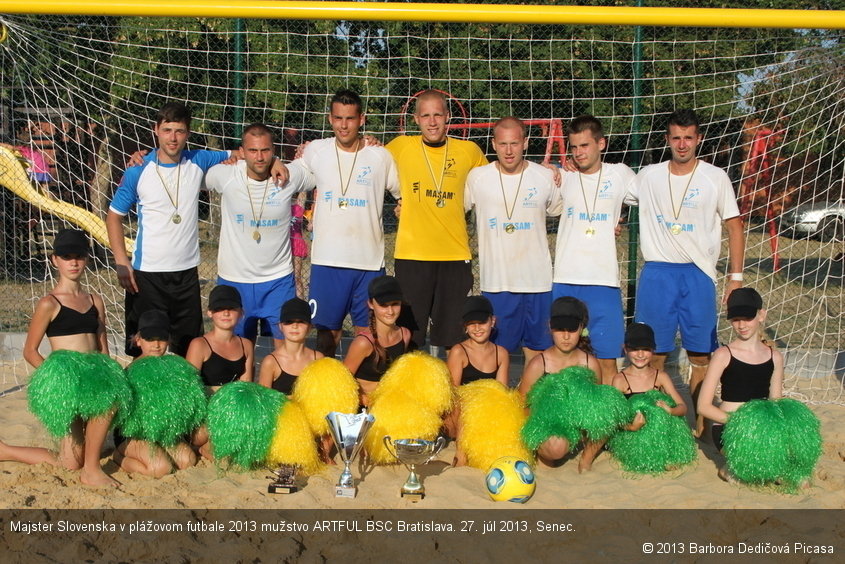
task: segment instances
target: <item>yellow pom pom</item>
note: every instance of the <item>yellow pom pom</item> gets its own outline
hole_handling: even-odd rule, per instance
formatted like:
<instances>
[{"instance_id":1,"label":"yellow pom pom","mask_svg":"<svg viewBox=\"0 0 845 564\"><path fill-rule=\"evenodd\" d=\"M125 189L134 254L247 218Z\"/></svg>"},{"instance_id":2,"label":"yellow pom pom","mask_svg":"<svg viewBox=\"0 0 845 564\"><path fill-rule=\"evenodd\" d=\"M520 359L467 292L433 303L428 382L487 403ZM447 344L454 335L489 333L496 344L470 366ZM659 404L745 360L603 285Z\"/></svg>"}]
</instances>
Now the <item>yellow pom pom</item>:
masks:
<instances>
[{"instance_id":1,"label":"yellow pom pom","mask_svg":"<svg viewBox=\"0 0 845 564\"><path fill-rule=\"evenodd\" d=\"M458 445L466 455L468 465L485 471L498 459L505 456L510 456L533 463L533 457L521 440L521 430L527 418L523 406L522 398L517 390L510 390L497 381L490 379L476 381L460 387L458 391L460 406L460 435L458 439Z\"/></svg>"},{"instance_id":2,"label":"yellow pom pom","mask_svg":"<svg viewBox=\"0 0 845 564\"><path fill-rule=\"evenodd\" d=\"M297 466L300 474L311 475L321 470L323 466L320 460L310 426L301 407L291 400L282 405L277 420L276 430L271 443L267 459L268 465L275 466L284 464Z\"/></svg>"},{"instance_id":3,"label":"yellow pom pom","mask_svg":"<svg viewBox=\"0 0 845 564\"><path fill-rule=\"evenodd\" d=\"M342 362L332 358L323 358L309 363L295 381L291 397L302 409L313 433L317 436L329 434L328 424L325 418L330 412L357 413L359 403L357 382Z\"/></svg>"},{"instance_id":4,"label":"yellow pom pom","mask_svg":"<svg viewBox=\"0 0 845 564\"><path fill-rule=\"evenodd\" d=\"M420 351L415 351L401 356L393 362L381 380L371 397L373 404L382 396L389 396L398 392L414 398L415 404L437 414L442 414L450 410L453 402L454 390L447 365L441 360Z\"/></svg>"},{"instance_id":5,"label":"yellow pom pom","mask_svg":"<svg viewBox=\"0 0 845 564\"><path fill-rule=\"evenodd\" d=\"M414 439L435 440L442 423L441 417L435 412L420 405L412 396L395 391L389 395L382 395L373 402L370 411L375 418L373 426L368 433L365 439L365 447L370 463L377 465L392 464L398 463L395 457L388 452L383 443L384 436L389 436L393 439Z\"/></svg>"}]
</instances>

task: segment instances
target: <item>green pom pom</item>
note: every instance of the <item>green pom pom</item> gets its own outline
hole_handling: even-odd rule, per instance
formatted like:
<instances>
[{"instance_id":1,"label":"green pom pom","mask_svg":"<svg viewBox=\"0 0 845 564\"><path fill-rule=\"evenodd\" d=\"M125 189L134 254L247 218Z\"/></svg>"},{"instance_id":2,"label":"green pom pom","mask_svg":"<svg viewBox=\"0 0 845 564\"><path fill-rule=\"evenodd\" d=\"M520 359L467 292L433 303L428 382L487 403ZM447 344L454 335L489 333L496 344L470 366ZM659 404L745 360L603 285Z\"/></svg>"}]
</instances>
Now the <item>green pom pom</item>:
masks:
<instances>
[{"instance_id":1,"label":"green pom pom","mask_svg":"<svg viewBox=\"0 0 845 564\"><path fill-rule=\"evenodd\" d=\"M227 459L236 466L247 469L254 468L264 461L268 453L273 437L280 408L288 399L278 391L250 382L236 381L223 386L209 399L207 423L214 456L220 460Z\"/></svg>"},{"instance_id":2,"label":"green pom pom","mask_svg":"<svg viewBox=\"0 0 845 564\"><path fill-rule=\"evenodd\" d=\"M723 432L724 452L729 472L742 482L757 485L779 484L785 491L794 492L810 478L822 451L819 419L805 406L793 399L753 400L746 403L730 416Z\"/></svg>"},{"instance_id":3,"label":"green pom pom","mask_svg":"<svg viewBox=\"0 0 845 564\"><path fill-rule=\"evenodd\" d=\"M127 377L135 399L133 408L122 425L122 431L125 436L145 440L167 447L175 445L182 437L197 428L205 419L207 404L207 399L203 385L196 369L183 358L175 355L167 355L160 357L144 357L133 362L127 369Z\"/></svg>"},{"instance_id":4,"label":"green pom pom","mask_svg":"<svg viewBox=\"0 0 845 564\"><path fill-rule=\"evenodd\" d=\"M527 396L527 402L530 408L530 415L522 431L523 440L530 449L535 449L548 438L554 436L565 437L573 447L585 435L592 440L599 440L608 437L619 427L631 419L630 410L621 392L611 387L596 384L595 372L585 367L574 366L553 374L545 374L533 385Z\"/></svg>"},{"instance_id":5,"label":"green pom pom","mask_svg":"<svg viewBox=\"0 0 845 564\"><path fill-rule=\"evenodd\" d=\"M657 474L690 464L696 459L697 453L695 442L690 429L683 417L672 416L655 403L662 400L672 408L676 405L670 396L656 390L652 390L643 394L632 395L628 401L632 413L641 412L646 422L644 426L636 431L621 430L608 441L608 447L625 471L644 474Z\"/></svg>"},{"instance_id":6,"label":"green pom pom","mask_svg":"<svg viewBox=\"0 0 845 564\"><path fill-rule=\"evenodd\" d=\"M29 408L55 438L67 435L74 420L79 417L85 420L104 415L117 408L116 420L126 413L131 403L132 397L125 375L119 364L106 355L98 353L81 353L64 349L52 352L33 374L28 389Z\"/></svg>"},{"instance_id":7,"label":"green pom pom","mask_svg":"<svg viewBox=\"0 0 845 564\"><path fill-rule=\"evenodd\" d=\"M124 370L115 360L106 355L98 353L91 353L84 355L88 362L89 370L80 378L78 386L78 402L79 416L86 420L106 413L117 407L114 421L117 425L129 412L133 398Z\"/></svg>"}]
</instances>

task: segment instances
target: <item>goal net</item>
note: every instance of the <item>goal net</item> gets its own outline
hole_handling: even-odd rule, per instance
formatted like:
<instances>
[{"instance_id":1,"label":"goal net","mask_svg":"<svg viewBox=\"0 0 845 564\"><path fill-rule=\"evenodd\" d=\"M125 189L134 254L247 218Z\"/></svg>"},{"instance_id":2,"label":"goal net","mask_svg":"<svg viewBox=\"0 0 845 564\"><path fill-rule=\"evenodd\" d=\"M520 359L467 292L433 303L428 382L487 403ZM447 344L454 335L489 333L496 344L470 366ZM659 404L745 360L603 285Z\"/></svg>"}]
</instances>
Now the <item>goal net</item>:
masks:
<instances>
[{"instance_id":1,"label":"goal net","mask_svg":"<svg viewBox=\"0 0 845 564\"><path fill-rule=\"evenodd\" d=\"M491 155L489 123L509 114L532 121L530 158L557 160L563 150L561 129L572 117L589 112L602 119L609 142L606 160L636 167L668 158L664 137L666 115L677 108L694 107L704 122L701 157L729 171L746 218L746 284L759 290L768 306L767 337L787 354L787 390L813 402L842 402L843 350L843 173L845 169L845 94L843 36L839 31L390 22L245 20L214 18L98 17L1 15L0 133L11 148L0 148L0 326L5 380L1 392L27 381L20 350L35 302L54 281L47 260L52 235L62 226L77 225L96 235L129 153L152 147L151 118L169 100L188 102L195 114L191 147L235 148L243 124L261 120L277 131L282 153L288 159L299 142L332 134L326 118L328 96L341 87L358 91L366 101L367 131L386 141L405 128L412 129L407 103L420 90L434 87L450 94L454 134L472 139ZM122 335L123 296L104 245L99 244L85 281L106 299L110 333ZM201 211L201 279L212 282L216 278L217 202L207 195ZM618 242L627 299L638 269L637 254L626 229ZM24 165L20 151L44 155L47 169ZM396 231L390 207L384 215L388 235ZM731 329L721 315L720 338L728 340ZM797 211L803 223L786 232ZM392 266L392 247L387 250L389 272ZM302 268L307 286L308 258ZM135 234L131 218L127 236ZM556 224L549 222L550 241Z\"/></svg>"}]
</instances>

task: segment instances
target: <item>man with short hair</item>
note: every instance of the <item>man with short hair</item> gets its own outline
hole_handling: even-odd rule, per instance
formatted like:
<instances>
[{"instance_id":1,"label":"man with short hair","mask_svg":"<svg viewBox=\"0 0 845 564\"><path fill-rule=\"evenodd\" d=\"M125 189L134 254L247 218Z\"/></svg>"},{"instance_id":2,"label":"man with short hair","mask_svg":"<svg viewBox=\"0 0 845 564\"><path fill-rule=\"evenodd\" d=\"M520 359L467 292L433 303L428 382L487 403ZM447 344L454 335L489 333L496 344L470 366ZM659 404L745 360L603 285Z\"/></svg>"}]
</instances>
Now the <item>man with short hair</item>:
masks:
<instances>
[{"instance_id":1,"label":"man with short hair","mask_svg":"<svg viewBox=\"0 0 845 564\"><path fill-rule=\"evenodd\" d=\"M235 330L236 334L254 341L259 334L272 334L277 346L283 338L279 325L280 305L296 296L290 240L291 200L300 192L313 188L313 177L301 166L293 164L288 167L290 178L284 186L278 186L272 181L271 168L274 161L274 136L270 129L262 123L252 123L243 131L241 149L243 159L233 166L222 164L211 167L206 176L206 187L221 194L221 226L217 260L219 285L235 286L241 296L244 312Z\"/></svg>"},{"instance_id":2,"label":"man with short hair","mask_svg":"<svg viewBox=\"0 0 845 564\"><path fill-rule=\"evenodd\" d=\"M390 153L383 147L366 145L360 132L366 120L359 94L348 90L340 90L332 98L329 105L329 119L335 137L310 142L304 149L302 158L293 163L301 163L314 177L317 188L313 212L313 238L311 252L310 301L318 334L317 349L326 356L333 357L339 344L344 317L350 313L356 332L367 331L370 325L367 288L372 280L384 274L384 238L382 218L385 195L389 191L396 199L401 198L396 168Z\"/></svg>"},{"instance_id":3,"label":"man with short hair","mask_svg":"<svg viewBox=\"0 0 845 564\"><path fill-rule=\"evenodd\" d=\"M189 109L181 103L171 102L164 105L156 115L153 130L159 147L143 157L143 165L128 167L114 195L106 219L107 230L120 284L126 291L126 353L135 356L140 352L132 342L140 314L152 308L167 312L171 324L172 352L184 356L191 340L202 334L203 327L197 266L200 260L198 233L198 196L206 170L230 157L228 151L186 150L192 117ZM137 209L138 227L135 249L131 263L124 244L123 219L133 208Z\"/></svg>"},{"instance_id":4,"label":"man with short hair","mask_svg":"<svg viewBox=\"0 0 845 564\"><path fill-rule=\"evenodd\" d=\"M461 308L474 283L464 208L464 189L469 170L487 164L484 154L474 142L447 137L447 123L450 117L446 96L436 90L428 90L418 95L413 119L421 131L419 136L402 135L386 145L397 163L401 188L401 211L395 250L395 273L413 313L416 326L413 337L418 346L424 346L430 319L431 325L430 342L432 346L450 347L462 340Z\"/></svg>"},{"instance_id":5,"label":"man with short hair","mask_svg":"<svg viewBox=\"0 0 845 564\"><path fill-rule=\"evenodd\" d=\"M588 331L592 346L601 368L601 383L610 385L617 372L617 358L621 356L624 337L624 325L615 229L619 221L623 202L630 199L635 188L636 174L623 163L606 163L602 161L602 152L607 147L601 122L590 114L574 118L567 126L568 147L577 171L564 174L562 196L565 203L557 234L552 298L571 296L585 302L589 311Z\"/></svg>"},{"instance_id":6,"label":"man with short hair","mask_svg":"<svg viewBox=\"0 0 845 564\"><path fill-rule=\"evenodd\" d=\"M555 185L552 171L538 164L524 160L523 155L528 145L525 124L515 117L505 117L496 122L493 129L493 144L498 161L470 170L467 179L464 205L467 211L475 207L479 252L481 292L491 302L498 322L493 341L513 353L522 345L526 362L552 345L549 329L549 313L552 301L552 265L546 230L546 216L561 214L561 194Z\"/></svg>"},{"instance_id":7,"label":"man with short hair","mask_svg":"<svg viewBox=\"0 0 845 564\"><path fill-rule=\"evenodd\" d=\"M722 222L728 233L729 261L725 297L741 285L744 262L744 233L734 191L727 174L722 170L697 158L697 149L702 140L699 121L695 111L682 108L669 116L666 139L671 151L671 160L642 168L637 177L637 197L640 208L640 230L642 254L646 262L638 279L635 321L647 323L654 329L657 346L652 366L662 370L667 354L675 349L675 336L678 329L691 366L690 391L695 406L711 354L717 347L716 266L721 250ZM698 415L695 433L700 436L704 420Z\"/></svg>"}]
</instances>

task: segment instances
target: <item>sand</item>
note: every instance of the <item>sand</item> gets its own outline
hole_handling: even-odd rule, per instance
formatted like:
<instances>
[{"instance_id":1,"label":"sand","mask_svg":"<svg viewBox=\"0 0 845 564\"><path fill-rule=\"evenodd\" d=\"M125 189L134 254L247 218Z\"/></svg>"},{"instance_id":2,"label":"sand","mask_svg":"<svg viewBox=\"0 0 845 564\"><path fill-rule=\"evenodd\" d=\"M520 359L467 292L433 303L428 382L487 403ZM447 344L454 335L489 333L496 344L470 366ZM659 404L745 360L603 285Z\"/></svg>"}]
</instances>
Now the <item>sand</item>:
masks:
<instances>
[{"instance_id":1,"label":"sand","mask_svg":"<svg viewBox=\"0 0 845 564\"><path fill-rule=\"evenodd\" d=\"M103 457L105 471L122 484L116 491L100 490L80 485L77 473L44 465L32 466L11 462L0 462L0 491L4 491L2 508L90 509L95 508L177 509L194 508L212 509L243 508L267 509L290 508L384 509L397 508L432 509L470 509L515 508L514 504L491 502L484 489L484 474L478 469L450 467L455 445L450 445L420 471L427 494L423 501L413 504L401 498L398 492L408 473L402 466L363 468L358 460L352 469L360 488L356 499L336 499L333 488L342 468L335 466L301 481L300 491L290 495L267 494L267 471L227 472L208 462L158 479L124 473L109 458L109 443ZM725 483L717 478L717 464L722 460L711 445L699 443L698 461L686 470L657 477L627 476L605 451L598 457L591 472L578 474L576 460L570 459L558 468L537 468L537 492L524 507L536 509L613 509L626 508L661 509L845 509L845 431L841 424L845 408L835 405L810 406L821 420L824 449L810 488L794 495ZM0 398L0 438L10 444L41 446L52 445L45 431L27 409L25 389Z\"/></svg>"}]
</instances>

